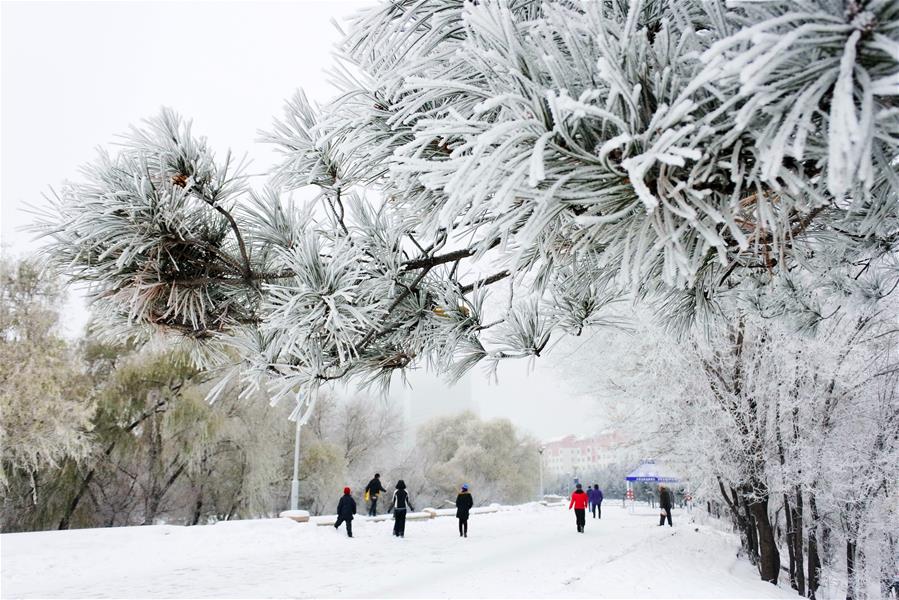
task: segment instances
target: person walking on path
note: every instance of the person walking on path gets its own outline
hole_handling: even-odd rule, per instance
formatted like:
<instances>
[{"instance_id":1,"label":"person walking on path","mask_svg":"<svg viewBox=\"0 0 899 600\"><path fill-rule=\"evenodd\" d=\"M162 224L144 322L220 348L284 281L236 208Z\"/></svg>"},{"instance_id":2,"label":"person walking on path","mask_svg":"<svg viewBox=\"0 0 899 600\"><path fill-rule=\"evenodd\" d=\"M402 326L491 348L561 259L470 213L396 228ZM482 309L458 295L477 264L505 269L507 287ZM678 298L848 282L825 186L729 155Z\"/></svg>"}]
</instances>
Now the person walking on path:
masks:
<instances>
[{"instance_id":1,"label":"person walking on path","mask_svg":"<svg viewBox=\"0 0 899 600\"><path fill-rule=\"evenodd\" d=\"M364 491L370 501L368 516L377 516L377 503L380 492L388 492L383 487L380 480L380 474L376 473L371 481L367 485Z\"/></svg>"},{"instance_id":2,"label":"person walking on path","mask_svg":"<svg viewBox=\"0 0 899 600\"><path fill-rule=\"evenodd\" d=\"M345 522L348 537L352 538L352 521L356 512L356 505L355 501L351 495L351 491L349 487L345 487L343 496L340 498L337 509L337 519L334 526L335 530L339 528L341 524Z\"/></svg>"},{"instance_id":3,"label":"person walking on path","mask_svg":"<svg viewBox=\"0 0 899 600\"><path fill-rule=\"evenodd\" d=\"M457 511L456 515L459 522L459 529L460 537L467 537L469 513L473 505L473 499L468 490L468 484L463 484L460 492L457 497L456 502Z\"/></svg>"},{"instance_id":4,"label":"person walking on path","mask_svg":"<svg viewBox=\"0 0 899 600\"><path fill-rule=\"evenodd\" d=\"M394 515L395 524L394 525L393 535L397 537L404 537L404 532L407 510L414 510L409 495L406 490L406 485L403 480L399 480L396 485L396 490L394 493L390 508Z\"/></svg>"},{"instance_id":5,"label":"person walking on path","mask_svg":"<svg viewBox=\"0 0 899 600\"><path fill-rule=\"evenodd\" d=\"M672 508L672 500L671 493L665 485L660 485L659 490L660 522L658 526L663 526L667 516L668 525L673 527L672 522L671 510Z\"/></svg>"},{"instance_id":6,"label":"person walking on path","mask_svg":"<svg viewBox=\"0 0 899 600\"><path fill-rule=\"evenodd\" d=\"M598 484L594 484L592 489L588 489L588 497L590 502L590 506L593 518L601 518L601 504L603 500L603 494Z\"/></svg>"},{"instance_id":7,"label":"person walking on path","mask_svg":"<svg viewBox=\"0 0 899 600\"><path fill-rule=\"evenodd\" d=\"M574 508L576 519L577 531L584 534L585 520L585 515L588 503L588 495L582 490L582 486L579 482L576 486L576 490L572 493L569 506L569 510Z\"/></svg>"}]
</instances>

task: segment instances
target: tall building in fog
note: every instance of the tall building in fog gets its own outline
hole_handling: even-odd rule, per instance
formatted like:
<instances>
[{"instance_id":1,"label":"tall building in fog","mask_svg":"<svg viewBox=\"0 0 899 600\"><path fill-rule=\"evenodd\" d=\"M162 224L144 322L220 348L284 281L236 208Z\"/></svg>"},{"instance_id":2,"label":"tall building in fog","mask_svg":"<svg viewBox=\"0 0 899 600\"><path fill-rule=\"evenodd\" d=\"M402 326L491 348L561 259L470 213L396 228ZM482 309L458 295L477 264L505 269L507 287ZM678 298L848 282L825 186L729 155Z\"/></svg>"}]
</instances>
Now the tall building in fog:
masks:
<instances>
[{"instance_id":1,"label":"tall building in fog","mask_svg":"<svg viewBox=\"0 0 899 600\"><path fill-rule=\"evenodd\" d=\"M468 410L478 413L478 408L473 398L471 376L467 375L453 385L447 384L445 380L419 368L407 374L408 385L403 386L397 385L392 392L403 407L406 429L406 442L413 442L418 427L433 417L456 414Z\"/></svg>"}]
</instances>

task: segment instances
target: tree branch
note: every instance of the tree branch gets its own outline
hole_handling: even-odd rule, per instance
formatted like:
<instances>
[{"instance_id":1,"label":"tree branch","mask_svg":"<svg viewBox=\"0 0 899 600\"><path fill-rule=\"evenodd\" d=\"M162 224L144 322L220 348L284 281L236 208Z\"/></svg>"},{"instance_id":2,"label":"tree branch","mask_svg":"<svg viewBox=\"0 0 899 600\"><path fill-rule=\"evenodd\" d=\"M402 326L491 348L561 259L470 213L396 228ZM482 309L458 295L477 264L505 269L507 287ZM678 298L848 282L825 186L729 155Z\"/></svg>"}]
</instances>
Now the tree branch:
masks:
<instances>
[{"instance_id":1,"label":"tree branch","mask_svg":"<svg viewBox=\"0 0 899 600\"><path fill-rule=\"evenodd\" d=\"M221 206L213 199L209 198L204 194L198 193L201 199L218 212L227 220L236 238L242 259L243 263L243 274L248 283L252 280L252 271L249 258L243 237L236 221L229 211Z\"/></svg>"},{"instance_id":2,"label":"tree branch","mask_svg":"<svg viewBox=\"0 0 899 600\"><path fill-rule=\"evenodd\" d=\"M408 271L420 268L430 268L470 257L478 252L472 247L453 251L440 255L429 256L405 262L403 265L404 270ZM496 238L487 247L488 250L494 248L499 245L500 239Z\"/></svg>"},{"instance_id":3,"label":"tree branch","mask_svg":"<svg viewBox=\"0 0 899 600\"><path fill-rule=\"evenodd\" d=\"M507 278L511 275L510 271L504 270L472 283L464 285L460 289L460 293L464 295L471 292L476 288L487 286Z\"/></svg>"},{"instance_id":4,"label":"tree branch","mask_svg":"<svg viewBox=\"0 0 899 600\"><path fill-rule=\"evenodd\" d=\"M475 250L468 248L454 251L441 255L437 255L408 261L403 264L403 268L407 271L423 268L429 269L442 264L453 262L460 259L467 258L475 254Z\"/></svg>"}]
</instances>

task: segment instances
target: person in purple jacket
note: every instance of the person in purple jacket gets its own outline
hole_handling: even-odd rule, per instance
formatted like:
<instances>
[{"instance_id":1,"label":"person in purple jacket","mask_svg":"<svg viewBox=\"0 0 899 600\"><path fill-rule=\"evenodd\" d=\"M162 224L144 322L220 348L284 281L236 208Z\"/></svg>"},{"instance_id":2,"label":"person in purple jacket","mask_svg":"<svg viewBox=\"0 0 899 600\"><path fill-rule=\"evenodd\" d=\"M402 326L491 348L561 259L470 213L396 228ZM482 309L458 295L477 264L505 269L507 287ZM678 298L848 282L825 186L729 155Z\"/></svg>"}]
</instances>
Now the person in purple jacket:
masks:
<instances>
[{"instance_id":1,"label":"person in purple jacket","mask_svg":"<svg viewBox=\"0 0 899 600\"><path fill-rule=\"evenodd\" d=\"M592 513L594 518L601 518L601 505L603 498L603 493L599 488L598 484L594 484L592 488L588 490L588 496Z\"/></svg>"}]
</instances>

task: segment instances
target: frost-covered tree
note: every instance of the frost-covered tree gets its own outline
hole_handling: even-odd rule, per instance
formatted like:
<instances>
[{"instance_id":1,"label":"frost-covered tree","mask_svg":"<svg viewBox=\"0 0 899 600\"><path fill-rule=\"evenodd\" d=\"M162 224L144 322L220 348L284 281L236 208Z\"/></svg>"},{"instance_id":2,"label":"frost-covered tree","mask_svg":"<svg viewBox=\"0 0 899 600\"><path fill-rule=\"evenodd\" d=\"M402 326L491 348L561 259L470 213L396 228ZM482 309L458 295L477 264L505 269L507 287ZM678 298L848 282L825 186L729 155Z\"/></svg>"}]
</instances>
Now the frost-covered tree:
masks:
<instances>
[{"instance_id":1,"label":"frost-covered tree","mask_svg":"<svg viewBox=\"0 0 899 600\"><path fill-rule=\"evenodd\" d=\"M336 504L339 498L342 488L346 486L346 465L339 446L334 443L318 439L307 445L303 452L300 469L303 475L301 490L303 498L313 514L333 514L336 510Z\"/></svg>"},{"instance_id":2,"label":"frost-covered tree","mask_svg":"<svg viewBox=\"0 0 899 600\"><path fill-rule=\"evenodd\" d=\"M75 349L57 334L62 298L58 280L43 276L32 260L16 261L5 257L0 260L0 419L0 444L3 450L0 465L0 492L4 506L15 505L30 513L42 502L45 488L58 473L66 460L84 461L92 451L91 428L95 407L88 385L89 381L80 364Z\"/></svg>"},{"instance_id":3,"label":"frost-covered tree","mask_svg":"<svg viewBox=\"0 0 899 600\"><path fill-rule=\"evenodd\" d=\"M439 507L452 505L461 483L469 483L478 506L495 502L516 503L531 500L536 496L539 485L538 443L529 436L520 434L508 419L481 420L470 411L458 415L434 418L420 427L416 435L416 443L404 471L406 483L411 485L421 500Z\"/></svg>"},{"instance_id":4,"label":"frost-covered tree","mask_svg":"<svg viewBox=\"0 0 899 600\"><path fill-rule=\"evenodd\" d=\"M310 417L307 428L315 439L329 441L339 448L351 481L369 480L374 472L386 470L386 465L378 466L378 461L390 461L389 455L397 452L402 441L405 428L402 412L397 404L391 399L359 395L341 398L333 394L322 394Z\"/></svg>"},{"instance_id":5,"label":"frost-covered tree","mask_svg":"<svg viewBox=\"0 0 899 600\"><path fill-rule=\"evenodd\" d=\"M739 533L745 555L758 565L762 578L776 582L782 563L789 566L790 584L802 594L814 597L824 585L827 597L835 595L844 581L850 581L849 597L874 597L898 557L895 536L881 525L894 516L899 470L899 413L895 302L881 302L874 308L855 305L850 312L834 313L819 324L814 336L779 321L736 309L708 324L711 334L697 332L686 338L676 339L638 314L635 331L600 335L595 342L562 360L574 380L573 387L594 396L617 428L629 433L644 456L655 456L675 466L697 498L723 503Z\"/></svg>"},{"instance_id":6,"label":"frost-covered tree","mask_svg":"<svg viewBox=\"0 0 899 600\"><path fill-rule=\"evenodd\" d=\"M730 296L747 297L766 311L788 312L812 327L824 316L809 290L882 298L895 284L899 131L899 5L889 0L616 2L500 0L405 0L377 5L353 18L336 60L340 97L319 108L298 93L267 137L285 156L266 191L249 191L242 171L219 159L170 110L130 134L117 154L103 154L85 169L83 181L65 185L43 227L51 242L47 254L61 271L91 284L108 320L180 333L210 350L219 343L236 347L255 373L273 377L284 394L334 379L389 380L392 373L418 363L457 376L479 361L541 355L554 332L577 334L586 326L604 323L606 306L624 291L652 302L672 325L708 320ZM320 190L314 203L288 202L280 192L309 186ZM503 288L506 302L487 302L488 290ZM863 283L842 275L865 273Z\"/></svg>"},{"instance_id":7,"label":"frost-covered tree","mask_svg":"<svg viewBox=\"0 0 899 600\"><path fill-rule=\"evenodd\" d=\"M205 382L184 354L151 347L137 351L88 339L71 346L57 339L32 339L0 342L2 385L3 481L0 487L0 520L4 531L28 531L58 528L134 525L164 521L194 525L222 519L270 516L285 508L293 427L288 421L289 405L272 406L262 398L242 398L237 386L226 386L212 407L204 400L213 382Z\"/></svg>"},{"instance_id":8,"label":"frost-covered tree","mask_svg":"<svg viewBox=\"0 0 899 600\"><path fill-rule=\"evenodd\" d=\"M160 520L188 524L271 515L284 506L291 453L291 427L286 418L290 408L284 405L273 407L262 398L241 398L237 388L222 389L218 402L211 406L204 400L212 383L196 369L183 353L150 347L133 352L92 341L85 344L85 355L91 367L100 369L94 381L98 409L92 424L98 448L89 464L74 471L73 483L57 492L65 501L65 511L58 521L58 527L152 524Z\"/></svg>"}]
</instances>

